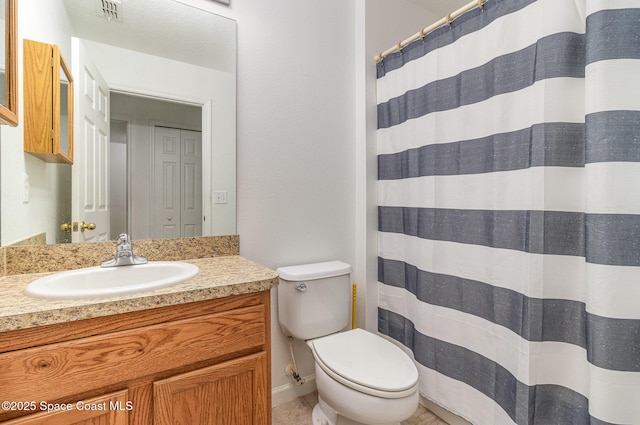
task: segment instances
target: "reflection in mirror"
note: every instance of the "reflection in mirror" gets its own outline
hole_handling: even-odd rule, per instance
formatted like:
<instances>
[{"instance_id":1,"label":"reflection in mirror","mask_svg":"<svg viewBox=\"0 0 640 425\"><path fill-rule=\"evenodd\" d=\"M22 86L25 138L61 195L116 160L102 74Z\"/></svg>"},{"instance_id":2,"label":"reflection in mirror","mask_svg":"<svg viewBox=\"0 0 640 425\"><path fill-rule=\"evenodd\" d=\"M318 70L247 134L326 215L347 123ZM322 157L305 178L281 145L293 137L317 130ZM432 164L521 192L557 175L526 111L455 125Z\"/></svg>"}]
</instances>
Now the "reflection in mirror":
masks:
<instances>
[{"instance_id":1,"label":"reflection in mirror","mask_svg":"<svg viewBox=\"0 0 640 425\"><path fill-rule=\"evenodd\" d=\"M2 33L0 41L0 103L6 106L6 83L5 79L6 75L6 48L5 44L6 36L6 31ZM2 27L6 28L6 0L0 0L0 23Z\"/></svg>"},{"instance_id":2,"label":"reflection in mirror","mask_svg":"<svg viewBox=\"0 0 640 425\"><path fill-rule=\"evenodd\" d=\"M58 46L25 39L23 43L24 60L23 89L24 151L46 162L73 164L73 153L72 149L73 137L72 129L73 107L72 100L73 81ZM61 95L67 99L64 104L65 109L61 111ZM60 125L65 125L66 131L62 134ZM62 87L64 93L59 93ZM66 82L61 86L60 81Z\"/></svg>"},{"instance_id":3,"label":"reflection in mirror","mask_svg":"<svg viewBox=\"0 0 640 425\"><path fill-rule=\"evenodd\" d=\"M137 239L177 235L169 230L175 219L161 231L152 227L160 218L152 216L148 202L141 208L131 200L139 201L141 192L148 195L160 185L152 178L153 156L139 154L153 145L152 132L142 133L133 113L114 108L119 96L158 100L195 109L200 127L186 126L185 130L197 130L201 137L201 187L197 201L202 206L198 221L201 228L194 235L227 235L236 233L235 133L236 87L236 23L232 20L212 13L217 7L207 0L121 0L120 20L106 19L96 7L96 2L83 0L31 0L23 5L20 38L27 38L58 45L70 65L75 88L73 126L67 129L74 133L74 162L69 171L60 164L48 164L17 151L2 139L1 245L9 245L36 237L51 244L69 240L75 242L112 239L112 234L127 230ZM85 89L89 86L84 64L89 61L105 81L107 88L88 93ZM122 124L129 143L125 147L124 163L120 163L113 149L118 121ZM176 116L161 118L148 117L145 126L175 128ZM96 117L90 118L78 104L89 97L96 106ZM109 190L114 178L126 186L124 201ZM97 223L96 230L74 231L73 223ZM213 202L212 192L226 193L226 202ZM92 128L90 123L101 121L108 123L103 131ZM106 212L105 225L95 221L92 215ZM127 228L111 229L109 216L121 218L115 226ZM117 174L107 171L115 165L121 168ZM86 184L86 176L93 176L92 184ZM194 199L181 192L180 198ZM144 106L137 109L150 110L151 106Z\"/></svg>"},{"instance_id":4,"label":"reflection in mirror","mask_svg":"<svg viewBox=\"0 0 640 425\"><path fill-rule=\"evenodd\" d=\"M110 193L112 212L110 216L111 240L124 230L135 239L202 236L201 220L202 206L200 193L202 185L202 108L198 106L112 92L111 99L110 149L111 153ZM126 167L127 163L137 165L134 167Z\"/></svg>"},{"instance_id":5,"label":"reflection in mirror","mask_svg":"<svg viewBox=\"0 0 640 425\"><path fill-rule=\"evenodd\" d=\"M17 109L18 96L17 79L17 61L16 57L17 47L17 0L0 0L0 24L5 30L2 34L0 41L0 124L7 124L11 126L17 126L18 122Z\"/></svg>"},{"instance_id":6,"label":"reflection in mirror","mask_svg":"<svg viewBox=\"0 0 640 425\"><path fill-rule=\"evenodd\" d=\"M64 152L69 152L70 145L69 140L69 112L70 108L69 99L69 89L70 91L69 79L62 64L59 71L60 78L59 97L60 123L60 128L59 132L60 142L60 150Z\"/></svg>"}]
</instances>

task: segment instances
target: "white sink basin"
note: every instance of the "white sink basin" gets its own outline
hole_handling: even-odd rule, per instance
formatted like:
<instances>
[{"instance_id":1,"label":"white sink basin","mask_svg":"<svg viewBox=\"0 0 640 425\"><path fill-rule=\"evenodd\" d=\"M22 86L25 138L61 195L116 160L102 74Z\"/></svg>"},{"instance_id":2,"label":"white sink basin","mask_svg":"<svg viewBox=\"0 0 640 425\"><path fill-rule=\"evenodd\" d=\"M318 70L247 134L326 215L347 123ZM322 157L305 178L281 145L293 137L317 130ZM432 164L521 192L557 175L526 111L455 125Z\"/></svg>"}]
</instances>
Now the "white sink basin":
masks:
<instances>
[{"instance_id":1,"label":"white sink basin","mask_svg":"<svg viewBox=\"0 0 640 425\"><path fill-rule=\"evenodd\" d=\"M199 268L191 263L170 262L150 262L145 264L104 268L100 267L93 267L61 272L38 279L30 283L25 290L26 294L37 298L54 299L74 299L106 297L128 294L160 288L169 286L189 280L199 274Z\"/></svg>"}]
</instances>

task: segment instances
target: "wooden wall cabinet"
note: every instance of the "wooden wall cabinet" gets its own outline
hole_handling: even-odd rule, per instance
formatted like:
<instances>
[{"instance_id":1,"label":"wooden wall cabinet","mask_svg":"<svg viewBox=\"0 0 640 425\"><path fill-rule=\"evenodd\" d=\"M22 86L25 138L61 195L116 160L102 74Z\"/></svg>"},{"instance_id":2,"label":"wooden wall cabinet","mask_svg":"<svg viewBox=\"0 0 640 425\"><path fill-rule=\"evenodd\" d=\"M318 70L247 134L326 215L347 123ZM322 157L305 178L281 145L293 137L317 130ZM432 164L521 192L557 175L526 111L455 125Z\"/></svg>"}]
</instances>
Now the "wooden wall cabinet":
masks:
<instances>
[{"instance_id":1,"label":"wooden wall cabinet","mask_svg":"<svg viewBox=\"0 0 640 425\"><path fill-rule=\"evenodd\" d=\"M37 328L0 333L0 386L3 400L19 403L34 402L38 409L25 409L23 404L16 404L13 409L0 408L0 423L9 425L74 424L158 425L182 423L215 425L222 424L271 425L270 320L269 291L257 293L148 310ZM70 409L39 409L42 402L60 406L71 406Z\"/></svg>"},{"instance_id":2,"label":"wooden wall cabinet","mask_svg":"<svg viewBox=\"0 0 640 425\"><path fill-rule=\"evenodd\" d=\"M73 164L73 78L70 70L60 52L58 46L25 39L23 47L24 53L24 73L23 80L24 88L23 92L24 100L24 151L29 153L47 162L51 162Z\"/></svg>"}]
</instances>

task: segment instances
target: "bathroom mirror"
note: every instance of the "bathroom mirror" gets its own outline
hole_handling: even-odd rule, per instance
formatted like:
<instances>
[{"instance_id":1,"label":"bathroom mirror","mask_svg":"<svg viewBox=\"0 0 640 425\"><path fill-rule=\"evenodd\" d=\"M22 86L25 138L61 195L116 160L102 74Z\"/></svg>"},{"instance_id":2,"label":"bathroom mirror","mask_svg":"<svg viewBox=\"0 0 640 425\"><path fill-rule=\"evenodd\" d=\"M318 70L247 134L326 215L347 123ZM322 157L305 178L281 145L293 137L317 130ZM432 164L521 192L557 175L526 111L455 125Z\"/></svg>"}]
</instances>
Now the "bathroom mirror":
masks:
<instances>
[{"instance_id":1,"label":"bathroom mirror","mask_svg":"<svg viewBox=\"0 0 640 425\"><path fill-rule=\"evenodd\" d=\"M15 126L18 124L17 110L17 100L18 96L17 81L17 64L16 57L17 45L16 41L17 31L17 0L0 0L0 12L3 25L5 30L0 41L0 124L5 124Z\"/></svg>"},{"instance_id":2,"label":"bathroom mirror","mask_svg":"<svg viewBox=\"0 0 640 425\"><path fill-rule=\"evenodd\" d=\"M111 183L96 179L85 187L78 180L88 176L104 176L104 168L111 158L110 153L104 153L105 162L96 151L106 152L105 145L89 145L88 124L76 106L74 116L74 165L48 164L17 151L13 146L23 144L18 133L2 132L1 245L48 243L95 241L112 239L112 233L127 231L136 239L175 237L175 233L151 230L155 220L149 211L150 199L141 209L130 205L153 192L158 183L153 182L148 170L154 163L154 157L142 157L136 144L153 145L153 140L139 131L142 124L150 127L173 127L181 123L173 115L137 117L129 110L112 110L110 99L116 95L197 109L199 129L187 123L185 129L200 131L202 138L201 187L198 201L202 206L202 230L193 236L227 235L236 233L235 130L236 96L236 24L234 20L215 14L222 7L206 0L29 0L21 9L19 41L26 38L58 45L71 67L76 86L83 90L88 86L81 71L86 69L77 58L88 56L109 87L95 97L108 120L118 124L117 138L123 135L129 138L124 160L127 164L118 164L120 155L113 156L112 165L121 167L115 177L125 177L124 204L112 206L109 200ZM93 218L85 217L83 211L103 211L105 203L111 207L110 216L125 215L123 224L102 238L96 237L101 226L95 231L87 226L84 232L73 232L73 223L94 223ZM95 191L95 202L89 204L82 196ZM96 138L112 143L108 130ZM83 54L78 53L75 39L79 41ZM74 96L74 102L87 96ZM126 186L133 180L137 187Z\"/></svg>"}]
</instances>

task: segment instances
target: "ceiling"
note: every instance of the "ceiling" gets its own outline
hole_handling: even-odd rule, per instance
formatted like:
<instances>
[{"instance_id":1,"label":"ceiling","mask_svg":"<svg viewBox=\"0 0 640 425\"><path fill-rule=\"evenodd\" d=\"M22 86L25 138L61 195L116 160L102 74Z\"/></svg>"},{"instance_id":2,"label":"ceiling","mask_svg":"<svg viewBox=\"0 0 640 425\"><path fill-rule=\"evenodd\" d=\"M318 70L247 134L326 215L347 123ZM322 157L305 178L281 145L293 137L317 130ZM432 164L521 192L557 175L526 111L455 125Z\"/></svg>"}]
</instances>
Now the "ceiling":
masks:
<instances>
[{"instance_id":1,"label":"ceiling","mask_svg":"<svg viewBox=\"0 0 640 425\"><path fill-rule=\"evenodd\" d=\"M448 14L469 3L472 0L407 0L431 12L440 17L444 17Z\"/></svg>"},{"instance_id":2,"label":"ceiling","mask_svg":"<svg viewBox=\"0 0 640 425\"><path fill-rule=\"evenodd\" d=\"M78 37L205 67L231 72L235 70L235 48L236 28L235 23L231 20L186 4L181 4L184 0L168 1L146 0L114 0L118 5L122 21L109 20L99 14L99 8L95 5L101 1L89 0L63 0L75 33Z\"/></svg>"}]
</instances>

